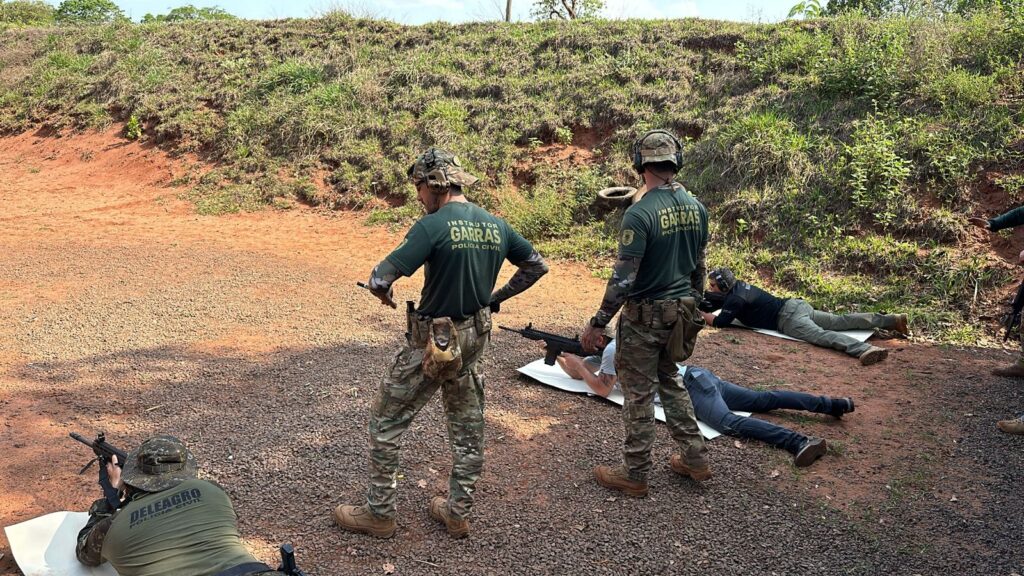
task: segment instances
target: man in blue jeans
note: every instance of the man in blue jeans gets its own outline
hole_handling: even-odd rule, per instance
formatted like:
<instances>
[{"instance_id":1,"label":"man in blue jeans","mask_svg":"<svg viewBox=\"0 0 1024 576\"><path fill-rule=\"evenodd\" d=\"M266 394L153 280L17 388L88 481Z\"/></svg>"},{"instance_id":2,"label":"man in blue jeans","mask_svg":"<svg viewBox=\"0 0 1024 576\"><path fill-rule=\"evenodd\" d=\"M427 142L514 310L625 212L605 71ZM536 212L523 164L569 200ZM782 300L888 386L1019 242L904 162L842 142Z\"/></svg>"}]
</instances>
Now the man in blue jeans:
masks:
<instances>
[{"instance_id":1,"label":"man in blue jeans","mask_svg":"<svg viewBox=\"0 0 1024 576\"><path fill-rule=\"evenodd\" d=\"M777 409L793 409L832 415L838 419L856 408L851 398L833 398L783 390L754 391L719 378L708 369L690 366L683 366L683 382L690 396L697 418L721 433L760 440L794 454L794 466L807 467L827 452L827 445L825 439L809 437L763 420L735 415L732 410L762 413ZM614 358L616 343L612 340L605 348L600 357L592 356L585 359L565 352L556 359L569 377L583 380L598 395L606 397L618 386L615 375L614 362L605 359Z\"/></svg>"}]
</instances>

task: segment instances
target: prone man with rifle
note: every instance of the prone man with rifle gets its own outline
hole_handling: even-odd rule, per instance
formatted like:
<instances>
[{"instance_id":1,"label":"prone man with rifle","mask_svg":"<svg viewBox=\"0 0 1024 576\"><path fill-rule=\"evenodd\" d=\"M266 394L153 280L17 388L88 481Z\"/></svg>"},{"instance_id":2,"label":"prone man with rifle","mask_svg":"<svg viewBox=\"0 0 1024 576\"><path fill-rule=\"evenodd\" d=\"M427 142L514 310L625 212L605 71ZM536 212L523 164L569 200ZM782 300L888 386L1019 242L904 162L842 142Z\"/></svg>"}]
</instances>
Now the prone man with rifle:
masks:
<instances>
[{"instance_id":1,"label":"prone man with rifle","mask_svg":"<svg viewBox=\"0 0 1024 576\"><path fill-rule=\"evenodd\" d=\"M288 544L281 546L282 566L275 570L253 557L242 544L237 526L237 518L227 493L218 484L198 478L196 459L180 440L172 436L158 435L145 440L134 451L127 453L109 444L101 432L93 441L71 432L72 438L91 447L96 457L81 469L82 474L98 459L100 466L99 477L104 496L93 503L89 510L89 520L78 536L76 554L80 562L88 566L98 566L107 560L120 576L153 576L175 574L206 576L305 576L295 565L293 548Z\"/></svg>"}]
</instances>

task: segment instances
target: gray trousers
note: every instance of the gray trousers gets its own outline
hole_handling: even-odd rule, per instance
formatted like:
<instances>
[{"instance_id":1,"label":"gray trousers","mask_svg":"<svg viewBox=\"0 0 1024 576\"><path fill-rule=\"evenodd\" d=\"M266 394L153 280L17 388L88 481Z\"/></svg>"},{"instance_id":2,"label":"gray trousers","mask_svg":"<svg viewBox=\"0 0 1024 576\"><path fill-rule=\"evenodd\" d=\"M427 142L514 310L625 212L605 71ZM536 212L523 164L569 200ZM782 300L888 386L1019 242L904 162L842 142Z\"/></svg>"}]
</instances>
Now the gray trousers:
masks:
<instances>
[{"instance_id":1,"label":"gray trousers","mask_svg":"<svg viewBox=\"0 0 1024 576\"><path fill-rule=\"evenodd\" d=\"M789 336L823 347L831 348L842 351L851 356L858 357L872 346L836 331L882 329L895 327L897 319L896 315L887 315L875 313L860 313L837 315L815 310L802 299L790 299L784 305L778 315L779 331Z\"/></svg>"}]
</instances>

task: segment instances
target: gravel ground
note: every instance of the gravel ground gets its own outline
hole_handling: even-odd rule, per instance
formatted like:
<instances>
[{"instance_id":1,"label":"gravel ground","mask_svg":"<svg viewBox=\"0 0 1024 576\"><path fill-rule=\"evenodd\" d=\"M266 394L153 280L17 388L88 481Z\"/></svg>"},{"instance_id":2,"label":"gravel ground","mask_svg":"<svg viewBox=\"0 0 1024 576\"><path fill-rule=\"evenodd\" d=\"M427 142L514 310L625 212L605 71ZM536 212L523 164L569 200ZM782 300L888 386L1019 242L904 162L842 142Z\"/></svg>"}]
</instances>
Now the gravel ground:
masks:
<instances>
[{"instance_id":1,"label":"gravel ground","mask_svg":"<svg viewBox=\"0 0 1024 576\"><path fill-rule=\"evenodd\" d=\"M233 497L246 543L259 558L272 562L278 542L294 542L300 563L311 574L416 574L1003 574L1024 573L1021 438L999 434L993 420L1024 411L1024 386L987 375L987 369L1013 357L993 349L959 349L889 340L890 360L867 369L833 352L742 332L710 331L702 337L695 361L738 383L856 396L859 411L840 422L814 416L775 416L774 420L832 441L833 453L809 469L792 469L785 454L761 444L723 437L710 442L715 478L700 486L674 476L666 466L672 441L660 426L650 498L639 500L616 496L592 481L592 467L618 460L623 426L615 405L545 389L515 374L538 354L516 336L496 332L487 364L487 462L469 540L453 541L425 512L431 496L445 493L450 463L439 400L421 412L404 440L398 535L384 542L335 529L329 512L337 503L359 502L365 489L367 409L402 332L402 317L351 286L399 239L396 233L362 227L355 218L300 211L214 218L196 217L164 187L127 184L110 188L102 153L93 177L32 155L44 144L21 142L17 153L0 153L0 169L16 176L0 184L0 205L6 206L6 234L0 234L0 444L10 448L0 467L0 525L56 510L85 508L96 492L93 478L74 475L88 457L66 434L106 429L110 440L128 448L157 431L178 434L194 449L205 475L224 485ZM579 266L562 265L524 298L505 307L499 323L518 326L532 320L550 330L571 334L598 302L602 284ZM0 573L18 573L0 536ZM75 194L54 194L62 178L74 179ZM399 297L415 293L417 278L399 283ZM94 212L108 194L116 206ZM90 211L74 209L77 201L89 202Z\"/></svg>"}]
</instances>

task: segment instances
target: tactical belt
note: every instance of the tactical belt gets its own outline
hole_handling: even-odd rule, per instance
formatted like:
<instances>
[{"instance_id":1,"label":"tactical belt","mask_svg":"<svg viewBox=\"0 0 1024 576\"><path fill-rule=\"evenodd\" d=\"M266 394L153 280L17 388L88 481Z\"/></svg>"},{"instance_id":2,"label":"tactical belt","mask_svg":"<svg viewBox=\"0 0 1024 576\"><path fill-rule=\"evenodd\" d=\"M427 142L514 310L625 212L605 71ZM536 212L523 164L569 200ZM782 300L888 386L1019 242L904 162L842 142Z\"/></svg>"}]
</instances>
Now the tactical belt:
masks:
<instances>
[{"instance_id":1,"label":"tactical belt","mask_svg":"<svg viewBox=\"0 0 1024 576\"><path fill-rule=\"evenodd\" d=\"M243 563L217 573L212 576L242 576L248 574L258 574L264 572L273 572L272 568L265 564L260 562L250 562L246 563Z\"/></svg>"}]
</instances>

